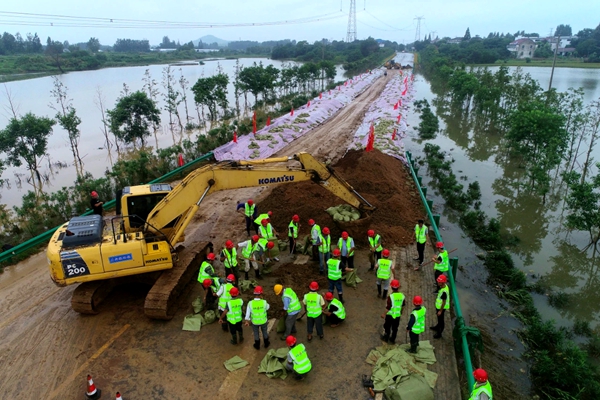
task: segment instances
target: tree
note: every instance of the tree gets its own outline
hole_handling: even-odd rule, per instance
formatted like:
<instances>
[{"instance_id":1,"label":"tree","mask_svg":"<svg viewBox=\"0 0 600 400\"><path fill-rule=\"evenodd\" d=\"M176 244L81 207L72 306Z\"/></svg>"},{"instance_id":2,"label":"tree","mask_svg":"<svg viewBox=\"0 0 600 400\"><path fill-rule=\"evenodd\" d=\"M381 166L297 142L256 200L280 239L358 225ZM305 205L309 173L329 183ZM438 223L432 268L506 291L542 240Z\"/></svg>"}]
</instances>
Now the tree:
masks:
<instances>
[{"instance_id":1,"label":"tree","mask_svg":"<svg viewBox=\"0 0 600 400\"><path fill-rule=\"evenodd\" d=\"M92 37L88 40L87 45L87 50L88 50L93 53L94 53L98 52L100 48L100 44L99 39L95 38L96 37Z\"/></svg>"},{"instance_id":2,"label":"tree","mask_svg":"<svg viewBox=\"0 0 600 400\"><path fill-rule=\"evenodd\" d=\"M173 132L173 126L172 115L176 116L181 133L183 131L183 127L180 116L178 111L178 107L182 101L181 94L176 88L176 81L174 76L169 66L163 68L163 77L162 84L166 91L163 95L165 100L165 109L169 114L169 124L172 134Z\"/></svg>"},{"instance_id":3,"label":"tree","mask_svg":"<svg viewBox=\"0 0 600 400\"><path fill-rule=\"evenodd\" d=\"M534 53L534 57L539 58L547 58L552 56L553 52L550 45L547 41L545 41L539 45L536 49Z\"/></svg>"},{"instance_id":4,"label":"tree","mask_svg":"<svg viewBox=\"0 0 600 400\"><path fill-rule=\"evenodd\" d=\"M173 49L177 48L177 45L175 41L171 41L168 36L164 36L161 43L159 44L159 48L164 49Z\"/></svg>"},{"instance_id":5,"label":"tree","mask_svg":"<svg viewBox=\"0 0 600 400\"><path fill-rule=\"evenodd\" d=\"M61 66L61 57L63 53L64 47L63 43L59 41L52 41L50 37L48 37L46 47L45 53L50 56L61 73L65 73L64 72Z\"/></svg>"},{"instance_id":6,"label":"tree","mask_svg":"<svg viewBox=\"0 0 600 400\"><path fill-rule=\"evenodd\" d=\"M120 39L119 39L118 38L113 47L113 51L118 52L149 52L150 48L149 41L147 40Z\"/></svg>"},{"instance_id":7,"label":"tree","mask_svg":"<svg viewBox=\"0 0 600 400\"><path fill-rule=\"evenodd\" d=\"M570 25L569 25L562 24L558 25L554 33L554 36L559 36L563 37L568 36L572 36L572 29Z\"/></svg>"},{"instance_id":8,"label":"tree","mask_svg":"<svg viewBox=\"0 0 600 400\"><path fill-rule=\"evenodd\" d=\"M206 106L208 110L210 119L211 121L215 121L218 116L218 107L226 109L228 104L227 95L227 86L229 82L229 78L227 74L223 73L219 73L219 74L204 78L199 78L192 88L192 92L194 93L194 101L201 106Z\"/></svg>"},{"instance_id":9,"label":"tree","mask_svg":"<svg viewBox=\"0 0 600 400\"><path fill-rule=\"evenodd\" d=\"M465 33L463 37L463 41L469 41L471 38L470 30L471 29L467 28Z\"/></svg>"},{"instance_id":10,"label":"tree","mask_svg":"<svg viewBox=\"0 0 600 400\"><path fill-rule=\"evenodd\" d=\"M41 197L43 186L42 176L39 170L41 160L46 153L48 138L52 132L52 128L55 123L52 119L44 117L38 117L31 113L28 113L21 118L15 117L11 118L6 128L0 131L0 151L6 155L5 164L20 167L24 162L30 174L30 183L33 187L36 198Z\"/></svg>"},{"instance_id":11,"label":"tree","mask_svg":"<svg viewBox=\"0 0 600 400\"><path fill-rule=\"evenodd\" d=\"M574 171L569 174L566 180L569 187L569 191L566 200L567 210L566 225L571 229L589 232L590 244L596 245L600 238L600 175L593 176L591 181L581 181L581 175ZM596 164L597 168L600 168L600 164Z\"/></svg>"},{"instance_id":12,"label":"tree","mask_svg":"<svg viewBox=\"0 0 600 400\"><path fill-rule=\"evenodd\" d=\"M160 112L153 101L143 92L137 91L120 98L113 110L107 110L111 129L115 136L126 143L133 144L135 148L139 139L142 148L144 146L146 137L150 135L150 127L154 124L160 124Z\"/></svg>"}]
</instances>

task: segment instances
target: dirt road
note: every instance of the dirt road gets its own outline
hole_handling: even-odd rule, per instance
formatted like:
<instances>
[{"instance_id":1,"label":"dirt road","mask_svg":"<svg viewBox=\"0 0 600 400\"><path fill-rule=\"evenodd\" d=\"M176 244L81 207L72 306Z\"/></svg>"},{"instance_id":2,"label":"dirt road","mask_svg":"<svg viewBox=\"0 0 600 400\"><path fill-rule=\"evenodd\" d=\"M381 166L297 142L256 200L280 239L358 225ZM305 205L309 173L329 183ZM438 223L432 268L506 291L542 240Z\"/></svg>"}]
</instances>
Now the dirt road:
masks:
<instances>
[{"instance_id":1,"label":"dirt road","mask_svg":"<svg viewBox=\"0 0 600 400\"><path fill-rule=\"evenodd\" d=\"M266 350L253 350L250 330L246 329L247 341L241 346L229 345L229 335L221 332L217 324L206 326L198 333L181 331L183 317L191 311L190 303L201 291L197 284L182 299L182 305L172 321L151 321L143 313L144 297L148 289L142 286L127 286L117 289L100 308L98 316L83 316L71 311L70 300L74 287L56 288L48 277L45 253L41 253L17 265L9 268L0 277L0 307L2 314L0 325L0 399L58 398L62 399L83 398L85 390L85 375L92 374L98 387L103 389L103 398L111 398L117 390L127 399L180 399L201 398L245 399L274 397L303 399L323 398L334 399L367 398L359 382L360 375L370 373L370 367L363 362L368 349L381 344L376 333L381 324L379 316L382 307L373 302L374 277L364 272L368 263L364 254L359 254L358 261L366 281L356 290L348 290L349 321L343 329L326 329L326 340L311 343L309 354L315 366L315 372L305 382L270 380L255 371ZM360 96L326 123L291 144L278 155L288 155L306 150L321 159L337 160L343 156L355 130L372 100L379 96L389 77L380 78ZM251 197L259 200L269 192L265 187L218 193L206 199L187 234L185 245L210 239L219 249L228 238L238 242L246 239L242 216L234 213L236 201ZM227 373L222 363L237 354L248 361L250 366L234 373ZM304 340L305 322L298 323L299 339ZM273 334L273 348L283 347L277 336Z\"/></svg>"}]
</instances>

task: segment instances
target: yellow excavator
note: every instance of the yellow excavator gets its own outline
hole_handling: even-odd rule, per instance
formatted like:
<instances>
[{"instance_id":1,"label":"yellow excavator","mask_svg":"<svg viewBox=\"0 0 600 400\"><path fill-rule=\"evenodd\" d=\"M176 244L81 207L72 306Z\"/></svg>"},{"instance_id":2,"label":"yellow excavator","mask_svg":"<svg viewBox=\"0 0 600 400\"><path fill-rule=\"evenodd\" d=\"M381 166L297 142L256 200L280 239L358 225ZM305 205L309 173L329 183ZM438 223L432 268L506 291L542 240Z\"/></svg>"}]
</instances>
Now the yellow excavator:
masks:
<instances>
[{"instance_id":1,"label":"yellow excavator","mask_svg":"<svg viewBox=\"0 0 600 400\"><path fill-rule=\"evenodd\" d=\"M142 282L153 285L146 298L145 314L154 319L171 319L174 313L177 297L198 270L199 265L208 251L212 251L212 243L198 243L195 250L183 261L174 246L183 241L185 230L198 210L205 197L216 191L250 187L267 186L308 181L313 181L364 213L375 209L329 166L323 164L307 153L300 153L293 156L250 161L225 161L201 167L193 171L173 188L168 184L139 185L124 188L117 202L117 214L105 228L100 215L74 217L58 229L49 242L47 254L51 278L59 286L81 283L73 293L72 306L75 311L88 314L97 314L97 306L115 286L128 282Z\"/></svg>"}]
</instances>

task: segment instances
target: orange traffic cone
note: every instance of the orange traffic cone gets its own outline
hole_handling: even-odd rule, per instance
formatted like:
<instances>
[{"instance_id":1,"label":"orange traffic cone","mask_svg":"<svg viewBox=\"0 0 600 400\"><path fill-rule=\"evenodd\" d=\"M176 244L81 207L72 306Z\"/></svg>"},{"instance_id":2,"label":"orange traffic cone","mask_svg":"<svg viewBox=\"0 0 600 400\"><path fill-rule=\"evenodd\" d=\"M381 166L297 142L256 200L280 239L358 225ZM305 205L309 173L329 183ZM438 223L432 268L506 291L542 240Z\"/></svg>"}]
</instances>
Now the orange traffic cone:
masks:
<instances>
[{"instance_id":1,"label":"orange traffic cone","mask_svg":"<svg viewBox=\"0 0 600 400\"><path fill-rule=\"evenodd\" d=\"M97 388L96 387L92 379L91 375L87 375L87 388L86 397L93 400L100 399L101 395L101 390Z\"/></svg>"},{"instance_id":2,"label":"orange traffic cone","mask_svg":"<svg viewBox=\"0 0 600 400\"><path fill-rule=\"evenodd\" d=\"M116 400L123 400L119 391L118 393L117 391L116 396Z\"/></svg>"}]
</instances>

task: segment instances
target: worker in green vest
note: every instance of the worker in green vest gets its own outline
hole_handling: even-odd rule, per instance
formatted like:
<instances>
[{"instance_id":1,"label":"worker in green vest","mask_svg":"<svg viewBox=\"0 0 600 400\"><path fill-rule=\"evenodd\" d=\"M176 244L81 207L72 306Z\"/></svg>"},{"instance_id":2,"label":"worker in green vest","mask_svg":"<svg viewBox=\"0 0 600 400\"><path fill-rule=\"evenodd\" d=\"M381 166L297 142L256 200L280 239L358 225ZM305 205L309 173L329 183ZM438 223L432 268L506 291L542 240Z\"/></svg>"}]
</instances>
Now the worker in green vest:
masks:
<instances>
[{"instance_id":1,"label":"worker in green vest","mask_svg":"<svg viewBox=\"0 0 600 400\"><path fill-rule=\"evenodd\" d=\"M325 295L325 299L327 303L327 308L323 312L327 317L331 327L334 328L344 321L346 317L345 307L339 300L334 298L333 293L327 292Z\"/></svg>"},{"instance_id":2,"label":"worker in green vest","mask_svg":"<svg viewBox=\"0 0 600 400\"><path fill-rule=\"evenodd\" d=\"M303 300L303 304L305 305L307 316L307 340L312 342L312 335L314 326L316 325L316 331L320 339L323 339L322 310L325 304L323 297L317 292L319 286L317 282L313 281L309 286L310 292L305 294Z\"/></svg>"},{"instance_id":3,"label":"worker in green vest","mask_svg":"<svg viewBox=\"0 0 600 400\"><path fill-rule=\"evenodd\" d=\"M338 249L334 249L332 253L333 257L327 261L328 290L333 296L334 289L337 289L338 295L340 302L344 303L343 297L342 280L342 273L352 271L350 268L343 266L340 259L341 255L341 251Z\"/></svg>"},{"instance_id":4,"label":"worker in green vest","mask_svg":"<svg viewBox=\"0 0 600 400\"><path fill-rule=\"evenodd\" d=\"M219 298L218 303L218 308L220 314L227 309L227 302L232 298L230 294L230 290L234 287L235 277L233 274L229 274L226 278L226 282L220 286L216 294ZM223 331L228 331L228 325L225 320L222 326Z\"/></svg>"},{"instance_id":5,"label":"worker in green vest","mask_svg":"<svg viewBox=\"0 0 600 400\"><path fill-rule=\"evenodd\" d=\"M243 342L244 338L243 338L242 315L243 300L239 296L239 291L236 287L232 287L230 290L231 299L227 303L226 309L222 313L219 320L220 325L224 323L223 319L226 317L230 332L232 336L230 343L234 345Z\"/></svg>"},{"instance_id":6,"label":"worker in green vest","mask_svg":"<svg viewBox=\"0 0 600 400\"><path fill-rule=\"evenodd\" d=\"M234 282L237 286L237 282L239 278L238 271L238 267L237 252L234 246L233 241L227 240L223 249L220 254L220 261L224 264L225 272L226 277L231 274L236 278Z\"/></svg>"},{"instance_id":7,"label":"worker in green vest","mask_svg":"<svg viewBox=\"0 0 600 400\"><path fill-rule=\"evenodd\" d=\"M312 246L312 261L319 261L318 247L320 244L321 228L316 223L313 219L309 219L308 223L311 229L310 234L310 239Z\"/></svg>"},{"instance_id":8,"label":"worker in green vest","mask_svg":"<svg viewBox=\"0 0 600 400\"><path fill-rule=\"evenodd\" d=\"M259 243L264 243L265 241L269 241L273 242L277 241L277 237L278 235L276 231L270 223L268 219L262 219L261 224L259 227ZM268 262L272 258L276 261L280 261L278 257L271 257L271 250L267 249L266 253ZM273 213L270 210L269 213Z\"/></svg>"},{"instance_id":9,"label":"worker in green vest","mask_svg":"<svg viewBox=\"0 0 600 400\"><path fill-rule=\"evenodd\" d=\"M285 340L287 336L293 333L296 333L296 329L295 324L297 317L300 312L302 308L301 304L295 292L290 288L285 288L280 284L276 284L274 287L274 291L277 296L281 295L283 302L283 310L287 313L285 321L285 330L284 334L281 338L281 340Z\"/></svg>"},{"instance_id":10,"label":"worker in green vest","mask_svg":"<svg viewBox=\"0 0 600 400\"><path fill-rule=\"evenodd\" d=\"M435 305L437 318L437 325L429 327L436 332L433 338L437 339L441 338L445 327L445 323L444 319L445 315L445 311L450 308L450 300L449 288L447 284L447 277L444 275L440 275L437 279L437 283L440 289L437 294Z\"/></svg>"},{"instance_id":11,"label":"worker in green vest","mask_svg":"<svg viewBox=\"0 0 600 400\"><path fill-rule=\"evenodd\" d=\"M250 236L250 230L253 229L258 234L258 228L254 221L257 216L258 212L255 204L251 198L244 203L238 202L237 211L243 214L245 218L247 234Z\"/></svg>"},{"instance_id":12,"label":"worker in green vest","mask_svg":"<svg viewBox=\"0 0 600 400\"><path fill-rule=\"evenodd\" d=\"M319 255L319 264L320 268L319 272L322 276L325 270L325 266L330 257L331 243L330 231L328 227L324 227L320 236Z\"/></svg>"},{"instance_id":13,"label":"worker in green vest","mask_svg":"<svg viewBox=\"0 0 600 400\"><path fill-rule=\"evenodd\" d=\"M433 256L432 260L434 263L434 275L436 282L435 281L436 290L433 292L436 293L440 290L437 283L437 278L441 275L448 271L449 267L449 258L448 253L444 246L444 242L437 242L436 247L438 251L438 254Z\"/></svg>"},{"instance_id":14,"label":"worker in green vest","mask_svg":"<svg viewBox=\"0 0 600 400\"><path fill-rule=\"evenodd\" d=\"M407 327L407 332L409 333L410 341L411 346L408 352L413 353L417 353L417 348L419 344L419 335L424 332L425 328L425 322L426 308L422 306L423 302L421 296L414 296L413 301L414 308L411 313Z\"/></svg>"},{"instance_id":15,"label":"worker in green vest","mask_svg":"<svg viewBox=\"0 0 600 400\"><path fill-rule=\"evenodd\" d=\"M258 277L259 274L258 269L259 269L258 264L256 260L256 251L257 243L259 239L258 235L254 235L249 240L239 243L238 245L241 249L242 257L244 261L245 265L245 280L249 280L249 276L248 273L251 265Z\"/></svg>"},{"instance_id":16,"label":"worker in green vest","mask_svg":"<svg viewBox=\"0 0 600 400\"><path fill-rule=\"evenodd\" d=\"M220 286L219 281L215 281L210 279L205 279L202 283L205 293L203 300L206 308L211 310L215 308L218 297L216 293L217 293Z\"/></svg>"},{"instance_id":17,"label":"worker in green vest","mask_svg":"<svg viewBox=\"0 0 600 400\"><path fill-rule=\"evenodd\" d=\"M350 237L348 233L344 231L341 235L341 237L338 241L338 248L341 252L341 261L343 267L347 266L352 269L354 269L354 254L355 246L354 241L352 237Z\"/></svg>"},{"instance_id":18,"label":"worker in green vest","mask_svg":"<svg viewBox=\"0 0 600 400\"><path fill-rule=\"evenodd\" d=\"M245 318L244 326L249 326L251 321L254 338L254 343L253 347L258 350L260 347L260 340L259 331L261 329L264 343L264 348L268 348L270 344L268 330L268 323L267 312L270 307L267 301L263 299L263 288L257 285L254 289L254 299L248 302Z\"/></svg>"},{"instance_id":19,"label":"worker in green vest","mask_svg":"<svg viewBox=\"0 0 600 400\"><path fill-rule=\"evenodd\" d=\"M370 267L370 271L374 270L375 263L381 258L381 253L383 249L381 237L380 235L375 233L375 231L371 229L372 230L368 230L369 254Z\"/></svg>"},{"instance_id":20,"label":"worker in green vest","mask_svg":"<svg viewBox=\"0 0 600 400\"><path fill-rule=\"evenodd\" d=\"M394 279L391 283L392 292L387 299L386 312L381 317L385 319L384 326L384 335L380 335L382 340L391 344L395 344L396 339L403 307L406 305L405 297L403 293L399 292L400 284L398 280Z\"/></svg>"},{"instance_id":21,"label":"worker in green vest","mask_svg":"<svg viewBox=\"0 0 600 400\"><path fill-rule=\"evenodd\" d=\"M415 225L415 238L418 256L414 260L418 261L418 265L414 270L419 270L422 265L424 261L424 253L426 245L428 241L428 227L424 223L424 219L419 219L417 225Z\"/></svg>"},{"instance_id":22,"label":"worker in green vest","mask_svg":"<svg viewBox=\"0 0 600 400\"><path fill-rule=\"evenodd\" d=\"M297 215L293 215L292 219L289 224L288 228L289 250L290 254L294 254L296 249L297 243L298 234L300 217Z\"/></svg>"},{"instance_id":23,"label":"worker in green vest","mask_svg":"<svg viewBox=\"0 0 600 400\"><path fill-rule=\"evenodd\" d=\"M198 281L203 284L203 282L207 279L211 280L216 288L220 287L219 278L214 269L213 265L215 258L215 253L209 253L206 258L206 260L202 262L199 270ZM204 303L206 304L208 299L208 290L205 289Z\"/></svg>"},{"instance_id":24,"label":"worker in green vest","mask_svg":"<svg viewBox=\"0 0 600 400\"><path fill-rule=\"evenodd\" d=\"M393 261L389 260L390 253L388 249L382 249L382 258L377 261L375 267L377 280L376 280L378 295L376 296L385 300L387 298L390 282L394 277L394 265ZM381 292L383 287L383 293Z\"/></svg>"},{"instance_id":25,"label":"worker in green vest","mask_svg":"<svg viewBox=\"0 0 600 400\"><path fill-rule=\"evenodd\" d=\"M312 370L312 365L308 357L305 346L302 344L297 344L296 337L289 335L285 339L289 349L287 360L286 369L294 372L296 380L303 380L306 374Z\"/></svg>"},{"instance_id":26,"label":"worker in green vest","mask_svg":"<svg viewBox=\"0 0 600 400\"><path fill-rule=\"evenodd\" d=\"M473 375L477 383L474 384L471 396L468 400L493 400L492 389L491 385L488 380L488 376L486 371L480 368L474 371Z\"/></svg>"}]
</instances>

